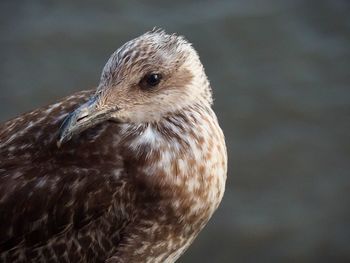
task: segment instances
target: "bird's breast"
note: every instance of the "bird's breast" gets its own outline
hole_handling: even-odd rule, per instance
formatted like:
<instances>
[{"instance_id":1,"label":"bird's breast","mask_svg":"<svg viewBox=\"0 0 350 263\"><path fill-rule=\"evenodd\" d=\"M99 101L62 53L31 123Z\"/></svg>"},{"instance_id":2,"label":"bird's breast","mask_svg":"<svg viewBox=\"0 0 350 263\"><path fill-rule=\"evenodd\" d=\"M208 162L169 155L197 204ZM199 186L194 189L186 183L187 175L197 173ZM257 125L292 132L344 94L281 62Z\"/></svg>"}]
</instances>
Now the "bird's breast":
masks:
<instances>
[{"instance_id":1,"label":"bird's breast","mask_svg":"<svg viewBox=\"0 0 350 263\"><path fill-rule=\"evenodd\" d=\"M137 133L127 145L127 159L132 161L128 164L129 173L134 177L135 185L139 186L138 192L143 197L139 198L141 205L147 207L160 207L165 211L164 218L180 222L184 225L183 231L193 234L199 232L204 226L219 205L224 193L227 168L227 157L224 137L213 111L204 111L202 112L192 112L168 119L162 125L155 126L149 125Z\"/></svg>"}]
</instances>

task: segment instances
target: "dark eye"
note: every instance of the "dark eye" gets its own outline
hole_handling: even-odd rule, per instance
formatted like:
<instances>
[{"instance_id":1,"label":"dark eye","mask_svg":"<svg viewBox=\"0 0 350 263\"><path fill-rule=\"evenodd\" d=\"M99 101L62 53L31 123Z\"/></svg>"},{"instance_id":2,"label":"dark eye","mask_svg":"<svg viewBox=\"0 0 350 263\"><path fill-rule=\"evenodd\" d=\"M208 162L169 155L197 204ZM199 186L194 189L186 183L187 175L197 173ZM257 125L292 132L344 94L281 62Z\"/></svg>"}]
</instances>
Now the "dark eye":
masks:
<instances>
[{"instance_id":1,"label":"dark eye","mask_svg":"<svg viewBox=\"0 0 350 263\"><path fill-rule=\"evenodd\" d=\"M140 84L141 88L148 89L146 88L151 88L157 86L160 82L162 78L162 75L158 73L150 73L152 74L148 74L141 80Z\"/></svg>"}]
</instances>

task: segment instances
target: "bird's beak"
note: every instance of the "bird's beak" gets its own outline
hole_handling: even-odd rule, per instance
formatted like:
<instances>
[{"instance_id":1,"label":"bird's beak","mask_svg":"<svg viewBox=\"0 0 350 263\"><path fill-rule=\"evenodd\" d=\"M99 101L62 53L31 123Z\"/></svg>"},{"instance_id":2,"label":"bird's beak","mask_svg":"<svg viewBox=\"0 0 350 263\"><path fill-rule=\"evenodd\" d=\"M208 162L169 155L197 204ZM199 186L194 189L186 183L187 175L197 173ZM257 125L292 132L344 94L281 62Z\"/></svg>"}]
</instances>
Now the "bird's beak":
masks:
<instances>
[{"instance_id":1,"label":"bird's beak","mask_svg":"<svg viewBox=\"0 0 350 263\"><path fill-rule=\"evenodd\" d=\"M94 96L87 102L72 112L66 117L61 126L59 133L57 144L58 147L61 147L62 144L70 140L73 136L78 134L89 128L90 128L100 123L109 119L110 117L110 113L117 110L116 108L112 109L102 109L98 106L99 104L99 96Z\"/></svg>"}]
</instances>

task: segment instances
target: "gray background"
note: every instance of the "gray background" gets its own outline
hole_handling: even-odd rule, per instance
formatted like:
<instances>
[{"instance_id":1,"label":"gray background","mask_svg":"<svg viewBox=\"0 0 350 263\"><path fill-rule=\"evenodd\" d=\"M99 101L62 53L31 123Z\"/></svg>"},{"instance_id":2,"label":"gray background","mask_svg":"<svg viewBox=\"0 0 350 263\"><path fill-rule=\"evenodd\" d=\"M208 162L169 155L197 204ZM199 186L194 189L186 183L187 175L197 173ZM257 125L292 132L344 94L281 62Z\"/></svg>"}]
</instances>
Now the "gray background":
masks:
<instances>
[{"instance_id":1,"label":"gray background","mask_svg":"<svg viewBox=\"0 0 350 263\"><path fill-rule=\"evenodd\" d=\"M295 1L261 1L257 0L223 1L134 1L101 1L81 0L39 1L12 1L0 0L0 122L4 121L21 113L52 102L75 91L91 88L97 84L102 67L110 54L124 42L156 26L185 35L199 52L215 93L215 108L226 136L229 153L229 173L226 192L222 205L209 224L180 262L350 262L350 133L350 2L343 0Z\"/></svg>"}]
</instances>

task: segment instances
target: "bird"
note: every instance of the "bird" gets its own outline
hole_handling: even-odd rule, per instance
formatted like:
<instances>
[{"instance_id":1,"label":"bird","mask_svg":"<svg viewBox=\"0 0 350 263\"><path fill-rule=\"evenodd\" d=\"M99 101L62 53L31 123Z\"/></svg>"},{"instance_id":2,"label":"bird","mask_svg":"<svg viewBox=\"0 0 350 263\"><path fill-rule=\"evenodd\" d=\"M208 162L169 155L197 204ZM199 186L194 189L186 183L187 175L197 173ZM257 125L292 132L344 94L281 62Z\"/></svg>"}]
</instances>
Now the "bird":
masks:
<instances>
[{"instance_id":1,"label":"bird","mask_svg":"<svg viewBox=\"0 0 350 263\"><path fill-rule=\"evenodd\" d=\"M224 195L227 172L227 154L224 135L212 106L213 100L212 89L198 54L190 42L180 35L167 33L162 29L153 29L125 43L111 55L103 69L99 83L95 89L79 91L56 102L21 115L5 122L0 125L0 262L106 262L110 263L157 262L171 263L177 261L193 242L217 209Z\"/></svg>"}]
</instances>

